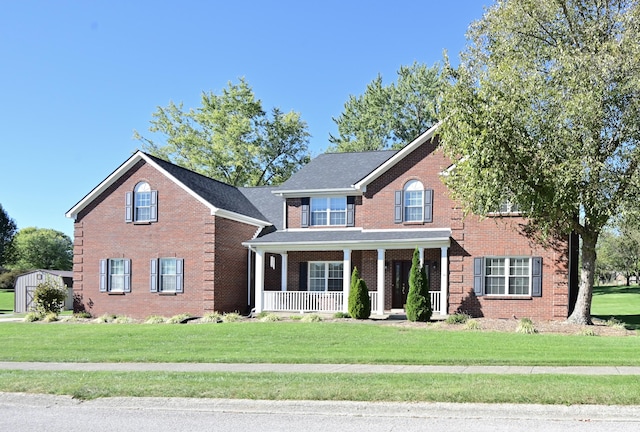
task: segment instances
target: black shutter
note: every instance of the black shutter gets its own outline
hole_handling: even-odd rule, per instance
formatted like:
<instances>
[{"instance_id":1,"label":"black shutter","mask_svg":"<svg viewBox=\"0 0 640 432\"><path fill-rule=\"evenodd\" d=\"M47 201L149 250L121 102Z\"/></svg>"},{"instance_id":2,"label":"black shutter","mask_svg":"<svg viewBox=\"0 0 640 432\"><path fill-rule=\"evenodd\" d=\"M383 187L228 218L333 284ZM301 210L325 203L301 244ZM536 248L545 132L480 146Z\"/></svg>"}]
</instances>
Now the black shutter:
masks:
<instances>
[{"instance_id":1,"label":"black shutter","mask_svg":"<svg viewBox=\"0 0 640 432\"><path fill-rule=\"evenodd\" d=\"M347 197L346 220L346 225L347 227L351 227L355 226L355 197L353 196L349 196Z\"/></svg>"},{"instance_id":2,"label":"black shutter","mask_svg":"<svg viewBox=\"0 0 640 432\"><path fill-rule=\"evenodd\" d=\"M532 257L532 297L542 297L542 257Z\"/></svg>"},{"instance_id":3,"label":"black shutter","mask_svg":"<svg viewBox=\"0 0 640 432\"><path fill-rule=\"evenodd\" d=\"M299 265L299 291L307 291L308 287L307 288L308 268L308 263L306 262L300 262Z\"/></svg>"},{"instance_id":4,"label":"black shutter","mask_svg":"<svg viewBox=\"0 0 640 432\"><path fill-rule=\"evenodd\" d=\"M150 292L158 292L157 271L157 265L158 261L156 259L152 259L150 262Z\"/></svg>"},{"instance_id":5,"label":"black shutter","mask_svg":"<svg viewBox=\"0 0 640 432\"><path fill-rule=\"evenodd\" d=\"M484 257L475 257L474 260L474 292L476 296L480 296L484 295Z\"/></svg>"},{"instance_id":6,"label":"black shutter","mask_svg":"<svg viewBox=\"0 0 640 432\"><path fill-rule=\"evenodd\" d=\"M152 222L157 222L158 218L157 205L158 200L157 202L158 191L154 190L153 189L150 193L150 216L149 221Z\"/></svg>"},{"instance_id":7,"label":"black shutter","mask_svg":"<svg viewBox=\"0 0 640 432\"><path fill-rule=\"evenodd\" d=\"M183 291L183 286L184 274L183 270L184 260L182 259L176 259L176 292L178 293L182 293Z\"/></svg>"},{"instance_id":8,"label":"black shutter","mask_svg":"<svg viewBox=\"0 0 640 432\"><path fill-rule=\"evenodd\" d=\"M424 192L424 204L423 221L426 223L431 223L433 220L433 189L425 189Z\"/></svg>"},{"instance_id":9,"label":"black shutter","mask_svg":"<svg viewBox=\"0 0 640 432\"><path fill-rule=\"evenodd\" d=\"M129 259L125 259L124 262L124 292L131 292L131 260Z\"/></svg>"},{"instance_id":10,"label":"black shutter","mask_svg":"<svg viewBox=\"0 0 640 432\"><path fill-rule=\"evenodd\" d=\"M395 192L394 215L394 223L402 223L403 221L403 192L404 191L400 190Z\"/></svg>"},{"instance_id":11,"label":"black shutter","mask_svg":"<svg viewBox=\"0 0 640 432\"><path fill-rule=\"evenodd\" d=\"M99 291L102 292L106 292L107 290L107 260L105 259L101 259L99 263Z\"/></svg>"},{"instance_id":12,"label":"black shutter","mask_svg":"<svg viewBox=\"0 0 640 432\"><path fill-rule=\"evenodd\" d=\"M310 198L302 198L301 201L301 228L305 228L309 227L309 206Z\"/></svg>"},{"instance_id":13,"label":"black shutter","mask_svg":"<svg viewBox=\"0 0 640 432\"><path fill-rule=\"evenodd\" d=\"M133 193L129 191L125 193L125 223L129 223L133 221Z\"/></svg>"}]
</instances>

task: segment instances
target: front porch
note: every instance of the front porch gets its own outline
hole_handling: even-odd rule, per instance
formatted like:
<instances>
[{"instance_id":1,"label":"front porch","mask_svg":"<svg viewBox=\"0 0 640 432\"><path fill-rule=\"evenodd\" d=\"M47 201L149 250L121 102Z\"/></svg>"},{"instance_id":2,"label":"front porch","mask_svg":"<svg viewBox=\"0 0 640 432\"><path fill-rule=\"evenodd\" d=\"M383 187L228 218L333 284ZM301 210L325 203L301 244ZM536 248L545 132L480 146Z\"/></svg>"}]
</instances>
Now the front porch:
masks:
<instances>
[{"instance_id":1,"label":"front porch","mask_svg":"<svg viewBox=\"0 0 640 432\"><path fill-rule=\"evenodd\" d=\"M288 312L305 313L309 312L330 313L343 312L346 307L346 297L342 291L338 292L283 291L263 291L263 310L273 312ZM442 308L441 297L441 291L430 291L430 297L433 313L434 314L446 315L441 313ZM381 309L384 311L384 305L378 304L380 297L378 291L369 291L369 295L372 313L378 314Z\"/></svg>"},{"instance_id":2,"label":"front porch","mask_svg":"<svg viewBox=\"0 0 640 432\"><path fill-rule=\"evenodd\" d=\"M250 278L250 297L254 299L253 308L257 314L264 311L300 313L311 312L327 313L348 312L348 300L351 281L351 271L356 266L367 279L372 315L382 316L391 309L403 309L408 291L408 268L411 264L410 258L415 248L406 243L398 244L388 242L385 248L352 248L334 249L328 247L312 250L310 245L295 250L288 244L288 250L276 250L258 247L250 250L249 259L253 261L254 279ZM449 238L426 241L417 245L420 256L420 263L428 268L431 289L430 296L433 314L442 317L448 314L448 302Z\"/></svg>"}]
</instances>

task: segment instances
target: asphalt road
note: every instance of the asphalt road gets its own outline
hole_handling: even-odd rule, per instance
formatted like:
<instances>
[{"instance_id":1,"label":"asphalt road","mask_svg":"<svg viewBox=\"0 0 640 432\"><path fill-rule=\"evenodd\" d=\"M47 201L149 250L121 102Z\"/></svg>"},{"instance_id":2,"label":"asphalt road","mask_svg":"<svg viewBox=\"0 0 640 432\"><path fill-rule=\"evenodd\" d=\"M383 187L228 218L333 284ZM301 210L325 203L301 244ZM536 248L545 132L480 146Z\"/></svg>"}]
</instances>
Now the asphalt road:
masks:
<instances>
[{"instance_id":1,"label":"asphalt road","mask_svg":"<svg viewBox=\"0 0 640 432\"><path fill-rule=\"evenodd\" d=\"M531 432L614 431L640 431L640 407L530 405L498 404L400 403L380 403L308 401L262 401L172 398L107 398L81 402L66 396L36 395L0 393L0 423L3 431L21 432L38 430L56 432L127 431L144 432L175 431L293 431L297 432L336 431L344 432L359 431L375 432L388 431L443 431L447 430L480 432L521 431Z\"/></svg>"}]
</instances>

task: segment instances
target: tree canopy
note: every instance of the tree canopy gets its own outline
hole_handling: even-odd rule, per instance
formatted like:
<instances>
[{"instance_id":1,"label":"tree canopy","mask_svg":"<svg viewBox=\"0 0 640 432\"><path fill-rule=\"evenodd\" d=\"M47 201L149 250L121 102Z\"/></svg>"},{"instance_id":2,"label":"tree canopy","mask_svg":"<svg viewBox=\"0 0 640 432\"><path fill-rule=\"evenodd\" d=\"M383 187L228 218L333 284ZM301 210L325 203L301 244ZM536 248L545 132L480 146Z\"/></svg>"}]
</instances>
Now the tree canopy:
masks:
<instances>
[{"instance_id":1,"label":"tree canopy","mask_svg":"<svg viewBox=\"0 0 640 432\"><path fill-rule=\"evenodd\" d=\"M0 268L9 260L12 247L12 243L17 227L15 222L8 214L0 203Z\"/></svg>"},{"instance_id":2,"label":"tree canopy","mask_svg":"<svg viewBox=\"0 0 640 432\"><path fill-rule=\"evenodd\" d=\"M73 244L71 239L65 234L59 231L51 229L44 229L32 227L28 227L19 230L14 238L14 254L11 263L11 268L24 270L31 269L40 269L71 270L73 265Z\"/></svg>"},{"instance_id":3,"label":"tree canopy","mask_svg":"<svg viewBox=\"0 0 640 432\"><path fill-rule=\"evenodd\" d=\"M456 69L446 64L447 84L443 95L441 137L445 152L458 162L446 181L468 211L483 214L496 209L505 198L518 205L528 218L527 231L542 241L576 232L582 239L581 277L577 301L569 321L589 324L597 239L608 220L622 208L636 206L639 191L640 85L640 6L633 0L499 0L468 31L469 42Z\"/></svg>"},{"instance_id":4,"label":"tree canopy","mask_svg":"<svg viewBox=\"0 0 640 432\"><path fill-rule=\"evenodd\" d=\"M169 103L167 107L159 107L153 115L149 132L163 136L163 142L158 142L134 132L134 137L142 142L144 151L207 176L235 186L258 186L282 183L309 160L308 143L310 135L307 130L307 125L295 111L285 113L274 107L269 116L263 109L261 100L256 99L253 90L242 78L238 84L229 83L219 96L211 92L202 92L200 108L185 110L182 104Z\"/></svg>"},{"instance_id":5,"label":"tree canopy","mask_svg":"<svg viewBox=\"0 0 640 432\"><path fill-rule=\"evenodd\" d=\"M411 141L436 123L436 103L440 90L440 71L438 66L428 67L423 64L415 63L410 66L401 66L397 73L398 77L397 82L384 86L380 75L367 85L365 92L359 96L351 95L345 104L343 113L333 120L338 128L338 136L330 135L329 140L332 144L330 150L339 152L370 151L401 147Z\"/></svg>"}]
</instances>

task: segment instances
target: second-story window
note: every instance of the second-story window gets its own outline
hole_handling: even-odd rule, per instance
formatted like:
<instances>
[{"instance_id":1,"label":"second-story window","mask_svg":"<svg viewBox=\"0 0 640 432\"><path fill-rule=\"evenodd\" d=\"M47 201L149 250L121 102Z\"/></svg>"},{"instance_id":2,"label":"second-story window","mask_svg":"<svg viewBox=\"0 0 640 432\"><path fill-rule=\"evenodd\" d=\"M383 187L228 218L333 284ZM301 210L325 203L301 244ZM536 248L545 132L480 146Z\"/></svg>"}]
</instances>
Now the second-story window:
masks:
<instances>
[{"instance_id":1,"label":"second-story window","mask_svg":"<svg viewBox=\"0 0 640 432\"><path fill-rule=\"evenodd\" d=\"M412 222L423 221L424 200L423 202L424 194L424 189L422 183L416 180L408 181L404 188L404 222Z\"/></svg>"},{"instance_id":2,"label":"second-story window","mask_svg":"<svg viewBox=\"0 0 640 432\"><path fill-rule=\"evenodd\" d=\"M346 197L331 197L315 198L315 197L311 199L311 225L316 226L339 225L346 225L347 221L347 201Z\"/></svg>"},{"instance_id":3,"label":"second-story window","mask_svg":"<svg viewBox=\"0 0 640 432\"><path fill-rule=\"evenodd\" d=\"M125 216L125 222L144 223L157 222L157 190L151 190L149 183L143 181L136 184L133 192L130 191L126 193L125 199L126 203Z\"/></svg>"}]
</instances>

